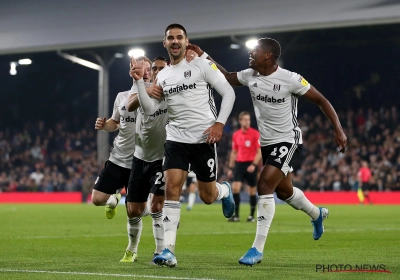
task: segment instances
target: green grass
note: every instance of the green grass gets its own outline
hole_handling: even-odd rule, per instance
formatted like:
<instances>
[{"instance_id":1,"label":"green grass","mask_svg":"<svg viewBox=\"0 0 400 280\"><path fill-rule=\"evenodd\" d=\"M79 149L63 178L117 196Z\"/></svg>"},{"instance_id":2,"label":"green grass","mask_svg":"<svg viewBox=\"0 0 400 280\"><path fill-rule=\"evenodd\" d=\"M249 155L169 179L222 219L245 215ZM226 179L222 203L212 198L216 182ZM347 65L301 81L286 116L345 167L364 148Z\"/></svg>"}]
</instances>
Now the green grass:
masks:
<instances>
[{"instance_id":1,"label":"green grass","mask_svg":"<svg viewBox=\"0 0 400 280\"><path fill-rule=\"evenodd\" d=\"M105 218L103 207L96 207L92 205L12 205L2 204L0 208L0 279L197 279L201 278L216 279L400 279L400 207L392 206L329 206L330 216L325 223L326 232L319 241L312 240L312 227L308 218L305 214L286 205L277 205L275 215L264 252L264 259L261 264L251 267L239 266L238 259L251 247L255 233L256 224L243 221L238 223L228 223L222 216L220 204L210 205L196 204L193 210L189 212L182 206L181 224L178 232L176 254L179 266L171 269L154 266L149 264L155 246L151 228L151 217L144 218L144 227L139 250L139 261L135 263L119 263L127 244L126 229L126 219L123 206L119 206L117 215L111 221ZM350 264L354 266L362 264L383 264L393 274L379 273L327 273L315 272L316 264ZM244 204L241 210L243 220L247 217L248 207ZM68 272L64 274L52 274L51 272Z\"/></svg>"}]
</instances>

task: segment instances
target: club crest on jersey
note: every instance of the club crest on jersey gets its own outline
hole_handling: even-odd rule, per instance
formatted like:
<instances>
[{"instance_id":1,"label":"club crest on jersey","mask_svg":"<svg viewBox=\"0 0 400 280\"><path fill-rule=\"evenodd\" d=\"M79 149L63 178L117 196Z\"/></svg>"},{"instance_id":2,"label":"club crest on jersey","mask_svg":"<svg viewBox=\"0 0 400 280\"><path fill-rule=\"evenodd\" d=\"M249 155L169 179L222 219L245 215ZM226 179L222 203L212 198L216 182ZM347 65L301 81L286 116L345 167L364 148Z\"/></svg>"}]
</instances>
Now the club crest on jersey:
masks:
<instances>
[{"instance_id":1,"label":"club crest on jersey","mask_svg":"<svg viewBox=\"0 0 400 280\"><path fill-rule=\"evenodd\" d=\"M275 84L273 87L273 91L275 92L279 92L281 86L279 84Z\"/></svg>"},{"instance_id":2,"label":"club crest on jersey","mask_svg":"<svg viewBox=\"0 0 400 280\"><path fill-rule=\"evenodd\" d=\"M191 70L188 70L184 72L184 77L188 79L189 78L191 77Z\"/></svg>"}]
</instances>

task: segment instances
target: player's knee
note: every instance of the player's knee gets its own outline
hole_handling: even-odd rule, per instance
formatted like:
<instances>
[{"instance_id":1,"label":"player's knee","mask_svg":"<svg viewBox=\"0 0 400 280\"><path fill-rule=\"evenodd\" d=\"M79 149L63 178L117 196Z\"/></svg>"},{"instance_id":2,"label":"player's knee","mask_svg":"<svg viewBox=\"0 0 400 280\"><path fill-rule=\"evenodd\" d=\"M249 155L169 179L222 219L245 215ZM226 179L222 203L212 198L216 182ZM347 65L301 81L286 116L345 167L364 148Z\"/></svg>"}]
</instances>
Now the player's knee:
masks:
<instances>
[{"instance_id":1,"label":"player's knee","mask_svg":"<svg viewBox=\"0 0 400 280\"><path fill-rule=\"evenodd\" d=\"M257 190L259 194L269 194L274 192L275 191L271 184L268 182L264 180L259 180L257 184Z\"/></svg>"},{"instance_id":2,"label":"player's knee","mask_svg":"<svg viewBox=\"0 0 400 280\"><path fill-rule=\"evenodd\" d=\"M232 192L235 193L240 193L241 187L240 185L238 186L234 184L232 187Z\"/></svg>"},{"instance_id":3,"label":"player's knee","mask_svg":"<svg viewBox=\"0 0 400 280\"><path fill-rule=\"evenodd\" d=\"M163 201L154 201L156 199L153 199L153 202L151 205L151 210L150 208L151 213L154 213L161 212L163 207Z\"/></svg>"},{"instance_id":4,"label":"player's knee","mask_svg":"<svg viewBox=\"0 0 400 280\"><path fill-rule=\"evenodd\" d=\"M248 193L251 197L252 196L256 195L256 187L249 187Z\"/></svg>"},{"instance_id":5,"label":"player's knee","mask_svg":"<svg viewBox=\"0 0 400 280\"><path fill-rule=\"evenodd\" d=\"M163 206L158 204L156 205L152 205L151 209L151 213L157 213L162 211L163 207Z\"/></svg>"},{"instance_id":6,"label":"player's knee","mask_svg":"<svg viewBox=\"0 0 400 280\"><path fill-rule=\"evenodd\" d=\"M135 218L140 216L141 214L141 212L136 210L131 210L133 209L129 210L128 208L127 214L129 219Z\"/></svg>"},{"instance_id":7,"label":"player's knee","mask_svg":"<svg viewBox=\"0 0 400 280\"><path fill-rule=\"evenodd\" d=\"M128 205L127 208L127 212L128 218L132 219L133 218L141 216L144 210L144 208L139 207L136 205Z\"/></svg>"},{"instance_id":8,"label":"player's knee","mask_svg":"<svg viewBox=\"0 0 400 280\"><path fill-rule=\"evenodd\" d=\"M169 182L165 184L165 191L167 196L179 196L180 194L180 189L179 184L178 184L174 182Z\"/></svg>"}]
</instances>

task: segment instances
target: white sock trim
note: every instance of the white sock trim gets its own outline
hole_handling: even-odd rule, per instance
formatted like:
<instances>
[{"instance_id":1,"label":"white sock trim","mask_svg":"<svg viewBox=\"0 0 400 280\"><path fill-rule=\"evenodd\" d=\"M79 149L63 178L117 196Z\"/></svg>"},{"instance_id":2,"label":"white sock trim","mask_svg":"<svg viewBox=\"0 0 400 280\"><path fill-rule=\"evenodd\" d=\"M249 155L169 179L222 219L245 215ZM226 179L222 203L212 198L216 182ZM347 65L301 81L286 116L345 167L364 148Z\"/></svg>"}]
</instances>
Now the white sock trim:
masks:
<instances>
[{"instance_id":1,"label":"white sock trim","mask_svg":"<svg viewBox=\"0 0 400 280\"><path fill-rule=\"evenodd\" d=\"M110 196L105 204L106 205L110 206L111 208L115 208L117 206L117 202L118 202L115 196L114 195L110 195Z\"/></svg>"},{"instance_id":2,"label":"white sock trim","mask_svg":"<svg viewBox=\"0 0 400 280\"><path fill-rule=\"evenodd\" d=\"M218 191L218 194L216 200L217 201L222 199L228 197L229 193L229 187L225 184L219 184L217 181L216 183L216 187Z\"/></svg>"}]
</instances>

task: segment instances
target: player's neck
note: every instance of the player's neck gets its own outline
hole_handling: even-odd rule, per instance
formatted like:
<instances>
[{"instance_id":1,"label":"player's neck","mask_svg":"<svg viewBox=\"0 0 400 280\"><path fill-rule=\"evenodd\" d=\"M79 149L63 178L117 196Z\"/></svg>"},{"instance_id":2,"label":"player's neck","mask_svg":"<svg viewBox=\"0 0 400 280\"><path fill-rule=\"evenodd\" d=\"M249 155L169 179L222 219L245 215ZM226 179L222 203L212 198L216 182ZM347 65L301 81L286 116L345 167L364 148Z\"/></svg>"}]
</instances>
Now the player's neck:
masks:
<instances>
[{"instance_id":1,"label":"player's neck","mask_svg":"<svg viewBox=\"0 0 400 280\"><path fill-rule=\"evenodd\" d=\"M260 74L264 76L268 76L275 72L278 68L278 65L276 64L272 65L266 65L260 69L257 70L259 73Z\"/></svg>"},{"instance_id":2,"label":"player's neck","mask_svg":"<svg viewBox=\"0 0 400 280\"><path fill-rule=\"evenodd\" d=\"M170 57L171 65L175 65L180 63L185 57L186 56L184 56L177 58L176 59L171 56Z\"/></svg>"},{"instance_id":3,"label":"player's neck","mask_svg":"<svg viewBox=\"0 0 400 280\"><path fill-rule=\"evenodd\" d=\"M243 127L241 128L242 132L247 132L249 128Z\"/></svg>"}]
</instances>

